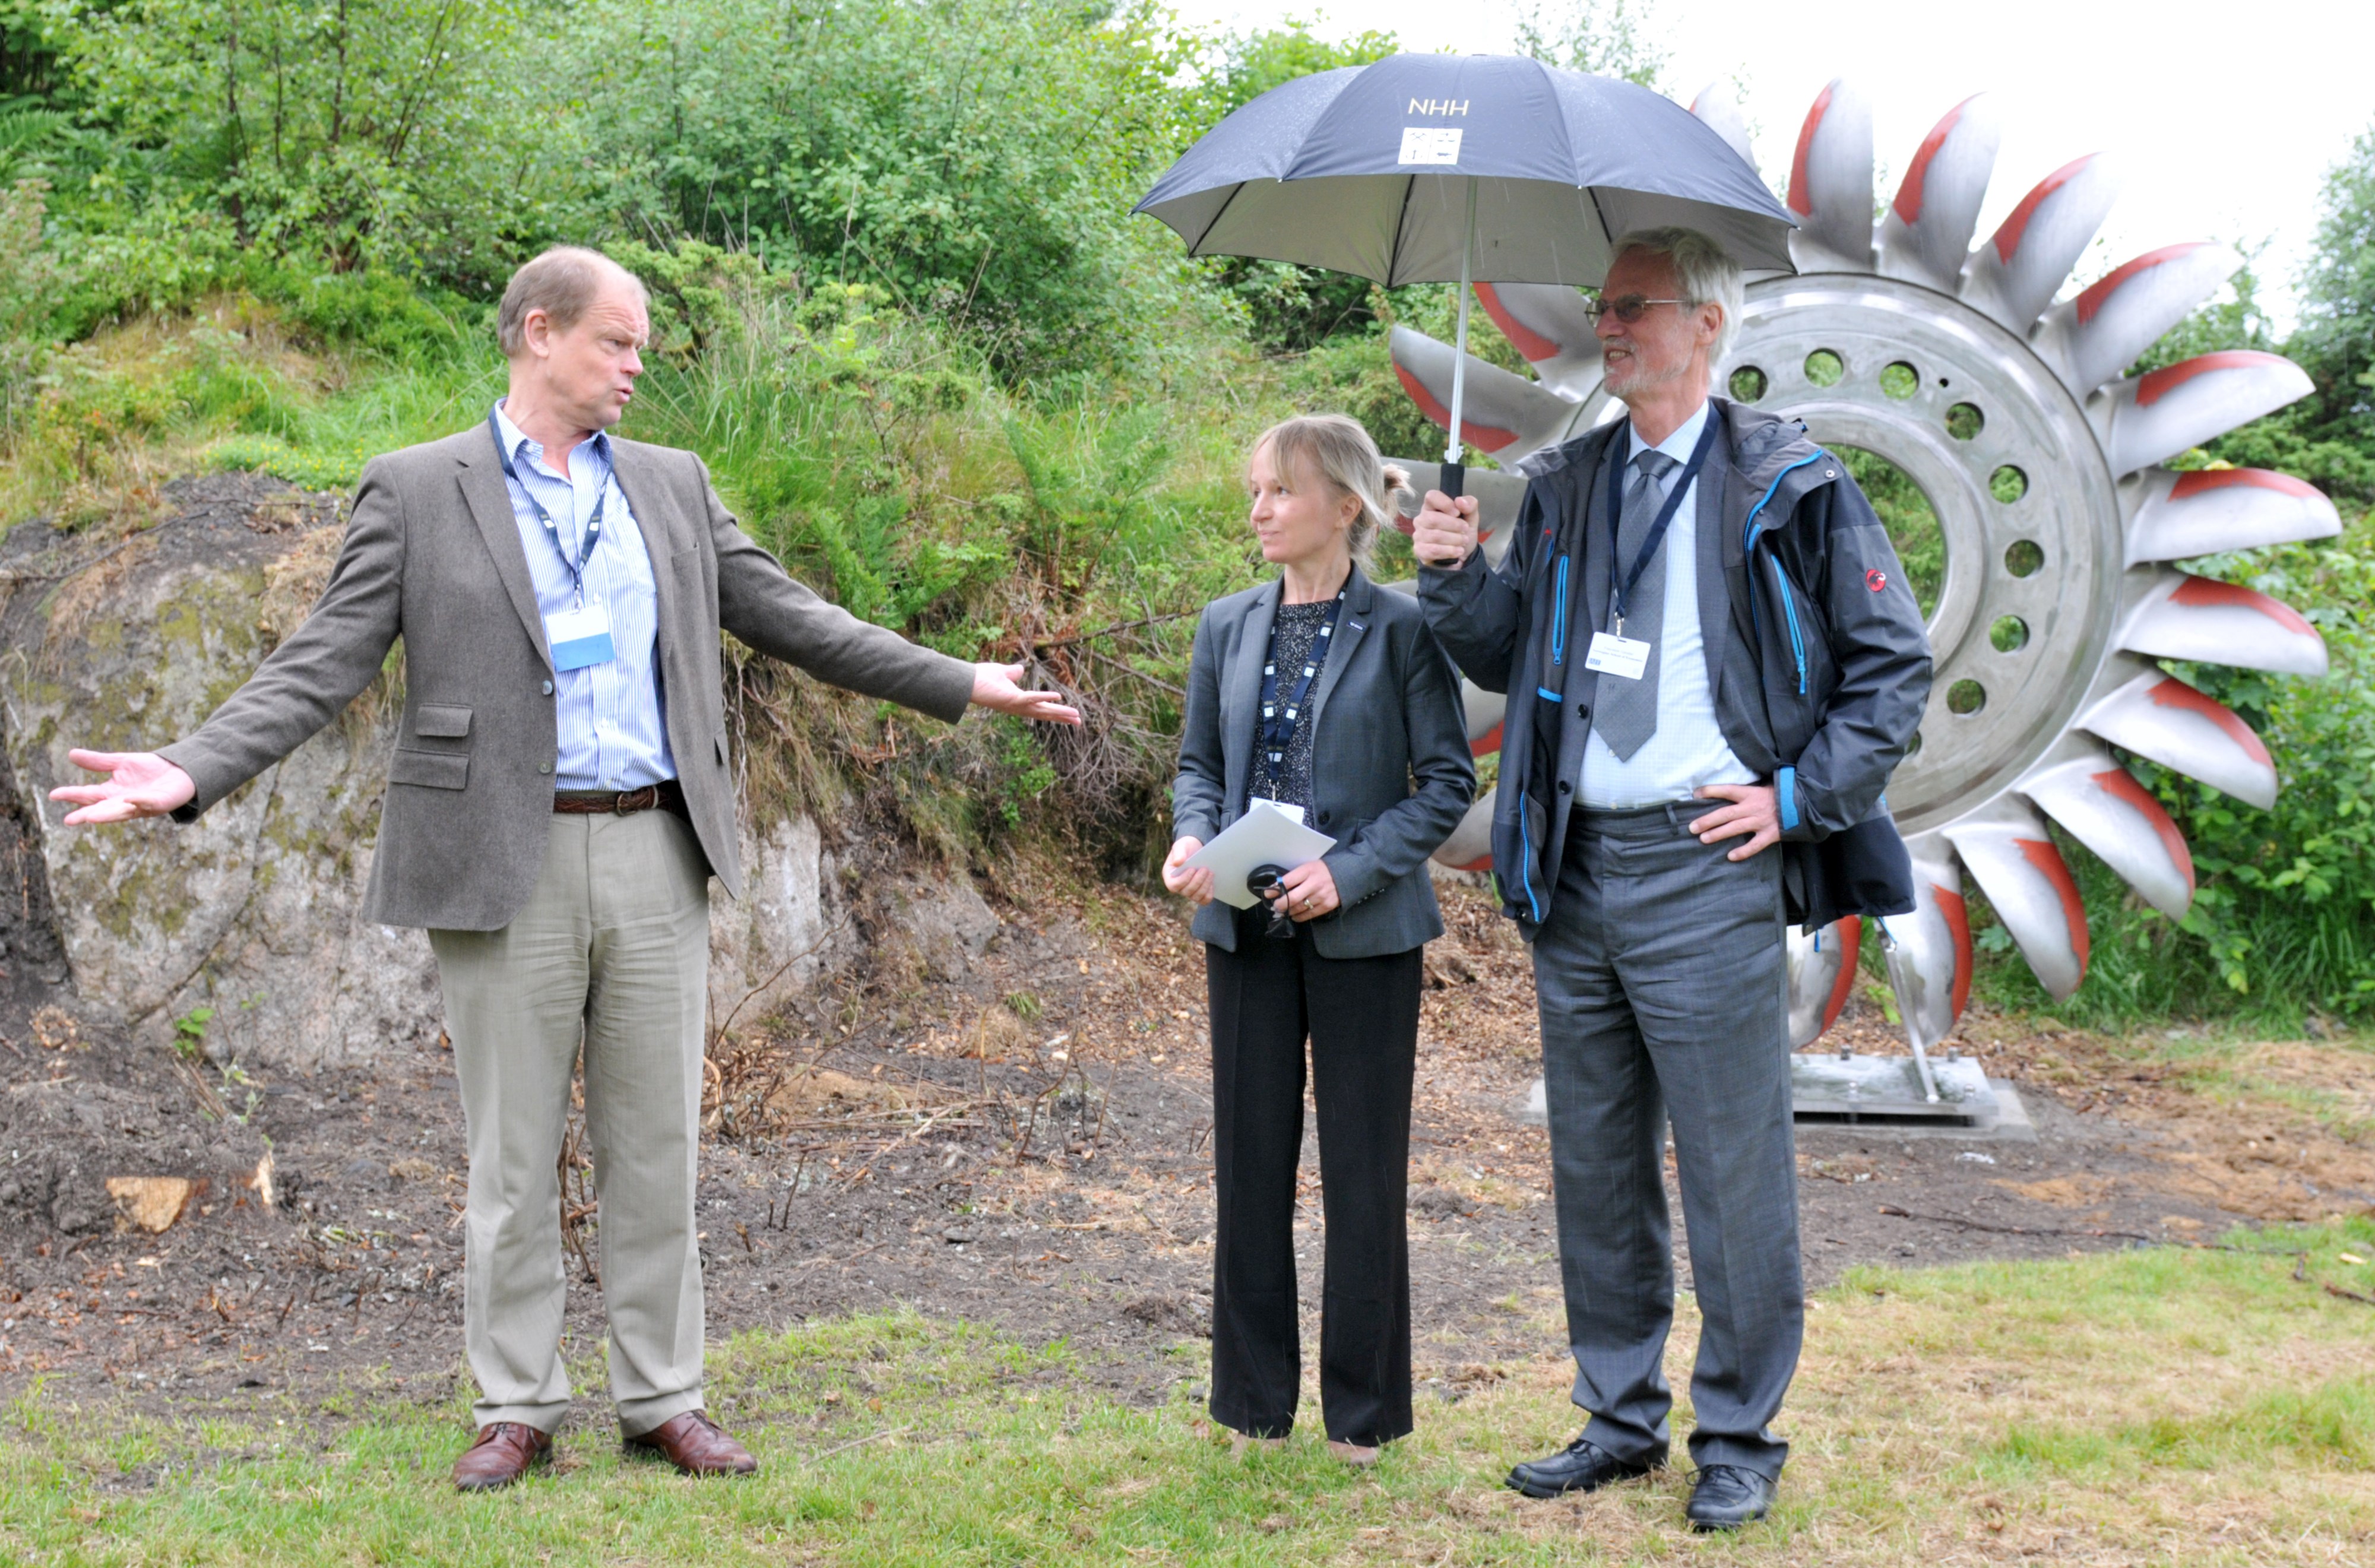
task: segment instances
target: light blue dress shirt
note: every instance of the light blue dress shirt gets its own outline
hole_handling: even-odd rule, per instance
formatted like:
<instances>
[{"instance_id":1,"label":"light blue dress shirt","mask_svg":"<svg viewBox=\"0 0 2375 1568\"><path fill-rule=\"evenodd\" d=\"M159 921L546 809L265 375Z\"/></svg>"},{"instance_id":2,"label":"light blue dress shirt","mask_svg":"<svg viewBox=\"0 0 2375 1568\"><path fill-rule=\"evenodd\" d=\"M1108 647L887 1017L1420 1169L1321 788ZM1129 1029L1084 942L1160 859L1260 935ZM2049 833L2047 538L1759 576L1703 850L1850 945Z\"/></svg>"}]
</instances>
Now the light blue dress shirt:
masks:
<instances>
[{"instance_id":1,"label":"light blue dress shirt","mask_svg":"<svg viewBox=\"0 0 2375 1568\"><path fill-rule=\"evenodd\" d=\"M544 449L511 422L499 401L493 412L514 473L505 481L543 618L575 607L576 593L557 542L575 560L583 547L584 531L606 489L609 496L597 545L584 572L585 604L604 606L609 613L615 655L609 661L555 674L558 739L555 788L632 790L678 776L668 739L656 643L656 588L648 551L622 489L613 483L612 454L606 431L571 448L566 477L544 464ZM526 486L554 521L561 539L539 519Z\"/></svg>"},{"instance_id":2,"label":"light blue dress shirt","mask_svg":"<svg viewBox=\"0 0 2375 1568\"><path fill-rule=\"evenodd\" d=\"M1659 672L1657 729L1628 759L1618 759L1596 728L1588 737L1579 785L1582 804L1590 809L1627 809L1691 799L1695 788L1710 784L1755 784L1758 778L1740 762L1724 739L1712 702L1700 625L1696 579L1696 480L1695 477L1671 524L1662 548L1666 572L1662 628L1655 653ZM1687 464L1711 410L1704 401L1698 411L1656 447L1681 466ZM1642 449L1638 435L1628 431L1625 467L1615 477L1622 487L1633 478L1632 458ZM1601 682L1618 678L1602 673Z\"/></svg>"}]
</instances>

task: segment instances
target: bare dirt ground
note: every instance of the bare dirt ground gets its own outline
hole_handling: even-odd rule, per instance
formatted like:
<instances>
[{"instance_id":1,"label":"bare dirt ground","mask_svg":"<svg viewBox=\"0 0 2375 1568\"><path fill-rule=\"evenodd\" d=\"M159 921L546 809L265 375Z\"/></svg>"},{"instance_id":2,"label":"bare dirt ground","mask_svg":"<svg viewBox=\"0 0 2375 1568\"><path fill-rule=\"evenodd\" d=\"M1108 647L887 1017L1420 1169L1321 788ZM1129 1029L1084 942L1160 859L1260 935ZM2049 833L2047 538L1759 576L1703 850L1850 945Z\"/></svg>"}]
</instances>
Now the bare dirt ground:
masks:
<instances>
[{"instance_id":1,"label":"bare dirt ground","mask_svg":"<svg viewBox=\"0 0 2375 1568\"><path fill-rule=\"evenodd\" d=\"M1173 905L1021 867L1004 874L1001 931L957 984L928 983L913 964L849 978L715 1050L702 1203L712 1336L902 1304L1075 1346L1082 1370L1125 1399L1156 1398L1199 1366L1176 1350L1206 1326L1211 1261L1210 1099L1200 958ZM373 1070L285 1079L221 1071L107 1036L77 1017L55 953L17 932L0 1003L0 1397L41 1381L57 1396L184 1411L295 1397L334 1417L345 1388L440 1402L461 1385L463 1140L450 1058L430 1050ZM1910 1266L2200 1239L2237 1222L2312 1219L2375 1205L2375 1055L2349 1045L2264 1044L2214 1086L2109 1043L1971 1016L1958 1043L2022 1090L2036 1143L1909 1138L1878 1127L1802 1129L1800 1197L1810 1289L1864 1261ZM1412 1255L1420 1379L1447 1398L1494 1374L1493 1362L1544 1351L1524 1319L1556 1298L1546 1136L1516 1117L1536 1067L1530 983L1522 945L1474 891L1445 886L1450 936L1430 949L1413 1135ZM565 1157L573 1355L590 1355L601 1334L591 1177L573 1143ZM1306 1301L1317 1301L1317 1165L1306 1151ZM1885 1020L1860 998L1839 1025L1862 1048L1892 1048ZM588 1388L580 1421L598 1420L600 1390Z\"/></svg>"}]
</instances>

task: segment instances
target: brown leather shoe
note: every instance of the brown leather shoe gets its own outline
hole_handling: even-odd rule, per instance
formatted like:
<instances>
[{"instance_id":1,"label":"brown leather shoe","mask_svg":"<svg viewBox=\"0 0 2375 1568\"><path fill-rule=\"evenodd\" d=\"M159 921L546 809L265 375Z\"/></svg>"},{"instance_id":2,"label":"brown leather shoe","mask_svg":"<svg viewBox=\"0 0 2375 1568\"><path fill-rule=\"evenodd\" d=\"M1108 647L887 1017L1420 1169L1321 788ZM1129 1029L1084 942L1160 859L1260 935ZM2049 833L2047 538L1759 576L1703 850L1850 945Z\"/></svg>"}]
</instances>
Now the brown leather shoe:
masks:
<instances>
[{"instance_id":1,"label":"brown leather shoe","mask_svg":"<svg viewBox=\"0 0 2375 1568\"><path fill-rule=\"evenodd\" d=\"M549 1458L551 1444L549 1434L519 1422L496 1422L480 1429L474 1442L455 1462L452 1472L456 1488L465 1491L489 1491L507 1486L521 1479L531 1467Z\"/></svg>"},{"instance_id":2,"label":"brown leather shoe","mask_svg":"<svg viewBox=\"0 0 2375 1568\"><path fill-rule=\"evenodd\" d=\"M629 1453L665 1457L685 1475L749 1474L757 1468L754 1457L699 1409L679 1414L652 1431L625 1440Z\"/></svg>"}]
</instances>

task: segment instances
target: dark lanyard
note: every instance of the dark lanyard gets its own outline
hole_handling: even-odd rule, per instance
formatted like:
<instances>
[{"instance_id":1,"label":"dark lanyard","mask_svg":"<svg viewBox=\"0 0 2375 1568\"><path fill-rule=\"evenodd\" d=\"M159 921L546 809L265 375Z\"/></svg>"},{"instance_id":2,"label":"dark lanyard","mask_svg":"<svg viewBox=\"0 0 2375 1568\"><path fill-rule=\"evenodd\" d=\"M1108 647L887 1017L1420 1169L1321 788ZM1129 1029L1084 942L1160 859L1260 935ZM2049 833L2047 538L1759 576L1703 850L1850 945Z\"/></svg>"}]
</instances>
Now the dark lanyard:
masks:
<instances>
[{"instance_id":1,"label":"dark lanyard","mask_svg":"<svg viewBox=\"0 0 2375 1568\"><path fill-rule=\"evenodd\" d=\"M1260 690L1260 717L1258 733L1268 766L1265 770L1275 799L1286 747L1294 736L1299 714L1316 675L1324 664L1346 594L1341 589L1317 632L1299 676L1282 709L1278 700L1278 678L1276 666L1277 629L1274 621Z\"/></svg>"},{"instance_id":2,"label":"dark lanyard","mask_svg":"<svg viewBox=\"0 0 2375 1568\"><path fill-rule=\"evenodd\" d=\"M591 562L598 540L611 480L606 477L584 535L579 558L573 562L561 542L557 524L519 476L507 451L495 414L490 411L490 427L505 477L519 488L548 534L570 575L578 607L583 609L585 599L583 578L585 568Z\"/></svg>"},{"instance_id":3,"label":"dark lanyard","mask_svg":"<svg viewBox=\"0 0 2375 1568\"><path fill-rule=\"evenodd\" d=\"M1610 607L1612 627L1616 635L1622 636L1625 604L1661 545L1671 524L1712 449L1717 431L1718 412L1709 406L1702 432L1682 474L1669 490L1663 505L1648 532L1628 572L1612 593ZM1625 438L1628 453L1610 485L1608 509L1611 529L1611 561L1613 572L1618 558L1625 471L1633 466L1629 446L1633 438L1629 427Z\"/></svg>"}]
</instances>

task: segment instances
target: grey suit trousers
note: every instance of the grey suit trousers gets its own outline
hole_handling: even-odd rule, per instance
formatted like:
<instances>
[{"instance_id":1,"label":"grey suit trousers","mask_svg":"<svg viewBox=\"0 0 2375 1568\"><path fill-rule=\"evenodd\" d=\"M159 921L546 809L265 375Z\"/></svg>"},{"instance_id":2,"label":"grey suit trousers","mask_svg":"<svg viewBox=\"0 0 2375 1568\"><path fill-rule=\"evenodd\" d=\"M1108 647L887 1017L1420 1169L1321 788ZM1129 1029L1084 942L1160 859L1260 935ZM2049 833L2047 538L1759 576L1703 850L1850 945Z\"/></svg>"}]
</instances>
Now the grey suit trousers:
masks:
<instances>
[{"instance_id":1,"label":"grey suit trousers","mask_svg":"<svg viewBox=\"0 0 2375 1568\"><path fill-rule=\"evenodd\" d=\"M663 809L627 815L552 816L540 875L526 905L498 931L431 930L467 1123L469 1173L466 1221L466 1351L480 1390L475 1422L516 1421L550 1432L567 1409L571 1392L560 1352L565 1294L558 1169L574 1067L583 1050L586 1123L594 1162L611 1387L623 1432L632 1437L703 1404L703 1295L694 1211L708 959L708 864L691 827Z\"/></svg>"},{"instance_id":2,"label":"grey suit trousers","mask_svg":"<svg viewBox=\"0 0 2375 1568\"><path fill-rule=\"evenodd\" d=\"M1574 816L1556 893L1534 949L1564 1287L1577 1377L1573 1400L1590 1414L1584 1435L1613 1456L1638 1463L1666 1458L1672 1393L1661 1369L1675 1291L1661 1147L1670 1116L1702 1333L1692 1380L1694 1462L1735 1465L1778 1479L1788 1445L1768 1431L1797 1365L1803 1318L1783 978L1785 961L1779 852L1772 847L1741 864L1724 858L1742 840L1704 846L1685 828L1708 802Z\"/></svg>"}]
</instances>

